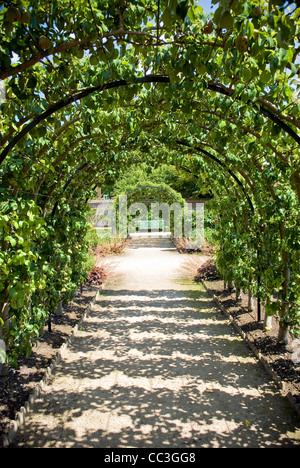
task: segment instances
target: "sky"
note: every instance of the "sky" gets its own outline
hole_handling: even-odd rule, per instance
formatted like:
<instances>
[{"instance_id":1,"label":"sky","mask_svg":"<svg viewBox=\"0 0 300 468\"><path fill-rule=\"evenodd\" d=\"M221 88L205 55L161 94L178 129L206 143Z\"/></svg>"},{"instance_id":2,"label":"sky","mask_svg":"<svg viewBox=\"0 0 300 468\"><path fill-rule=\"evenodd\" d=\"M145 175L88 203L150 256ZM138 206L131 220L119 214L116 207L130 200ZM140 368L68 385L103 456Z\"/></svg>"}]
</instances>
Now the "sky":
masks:
<instances>
[{"instance_id":1,"label":"sky","mask_svg":"<svg viewBox=\"0 0 300 468\"><path fill-rule=\"evenodd\" d=\"M211 0L198 0L197 3L199 5L203 7L203 9L206 13L210 13L215 11L219 4L211 6ZM214 8L211 8L212 7Z\"/></svg>"}]
</instances>

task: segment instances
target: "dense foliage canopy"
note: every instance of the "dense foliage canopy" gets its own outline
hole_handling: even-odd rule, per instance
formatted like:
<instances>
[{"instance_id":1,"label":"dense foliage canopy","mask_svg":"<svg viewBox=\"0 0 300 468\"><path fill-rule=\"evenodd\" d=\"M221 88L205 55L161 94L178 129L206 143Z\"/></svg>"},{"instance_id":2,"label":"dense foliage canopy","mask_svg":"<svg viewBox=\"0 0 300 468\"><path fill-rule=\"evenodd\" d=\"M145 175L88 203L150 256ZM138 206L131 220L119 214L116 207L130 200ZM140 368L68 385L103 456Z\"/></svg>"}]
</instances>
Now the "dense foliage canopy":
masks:
<instances>
[{"instance_id":1,"label":"dense foliage canopy","mask_svg":"<svg viewBox=\"0 0 300 468\"><path fill-rule=\"evenodd\" d=\"M241 287L256 292L259 277L259 294L270 314L279 314L282 332L288 328L296 334L300 324L299 213L300 194L299 127L299 63L300 9L295 2L280 0L215 0L215 14L208 14L195 0L56 0L49 2L38 0L16 0L0 2L0 80L4 80L6 94L0 105L0 205L0 327L10 348L11 359L29 349L49 313L63 296L70 293L83 279L83 265L85 253L86 203L94 187L109 183L132 164L144 162L154 167L162 163L185 169L196 176L213 193L220 220L216 233L219 239L218 265L227 280L232 279Z\"/></svg>"}]
</instances>

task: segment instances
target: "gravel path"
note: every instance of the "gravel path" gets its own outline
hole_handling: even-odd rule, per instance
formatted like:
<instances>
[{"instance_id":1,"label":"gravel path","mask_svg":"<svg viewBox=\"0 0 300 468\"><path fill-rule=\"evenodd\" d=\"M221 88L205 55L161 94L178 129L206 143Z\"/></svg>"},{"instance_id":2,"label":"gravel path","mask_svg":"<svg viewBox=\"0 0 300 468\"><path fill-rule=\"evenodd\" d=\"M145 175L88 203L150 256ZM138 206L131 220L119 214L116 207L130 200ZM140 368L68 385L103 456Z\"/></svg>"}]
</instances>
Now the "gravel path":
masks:
<instances>
[{"instance_id":1,"label":"gravel path","mask_svg":"<svg viewBox=\"0 0 300 468\"><path fill-rule=\"evenodd\" d=\"M151 239L133 241L124 255L119 257L114 278L108 283L64 354L51 381L37 400L25 427L19 434L16 446L40 448L105 447L157 447L187 448L192 447L290 447L299 444L299 433L296 429L296 418L288 403L277 391L259 364L204 290L182 277L182 263L185 257L177 253L169 239Z\"/></svg>"}]
</instances>

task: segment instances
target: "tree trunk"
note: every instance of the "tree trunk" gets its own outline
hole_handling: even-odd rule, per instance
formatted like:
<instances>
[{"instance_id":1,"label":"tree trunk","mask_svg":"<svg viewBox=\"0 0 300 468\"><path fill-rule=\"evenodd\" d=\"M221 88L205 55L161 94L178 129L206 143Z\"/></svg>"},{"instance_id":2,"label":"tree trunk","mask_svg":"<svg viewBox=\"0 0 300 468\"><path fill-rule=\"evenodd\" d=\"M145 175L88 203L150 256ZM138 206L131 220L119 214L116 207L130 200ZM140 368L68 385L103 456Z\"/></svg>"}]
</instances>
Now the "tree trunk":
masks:
<instances>
[{"instance_id":1,"label":"tree trunk","mask_svg":"<svg viewBox=\"0 0 300 468\"><path fill-rule=\"evenodd\" d=\"M270 315L265 314L264 325L264 330L267 331L271 330L272 328L272 316Z\"/></svg>"},{"instance_id":2,"label":"tree trunk","mask_svg":"<svg viewBox=\"0 0 300 468\"><path fill-rule=\"evenodd\" d=\"M287 323L284 322L280 324L280 326L277 340L278 344L282 344L287 345L288 343L288 332L289 328Z\"/></svg>"},{"instance_id":3,"label":"tree trunk","mask_svg":"<svg viewBox=\"0 0 300 468\"><path fill-rule=\"evenodd\" d=\"M9 316L8 315L9 307L9 303L5 303L7 302L1 304L1 306L0 311L1 309L0 316L0 338L3 339L4 339L6 329L7 329L8 324L8 320Z\"/></svg>"},{"instance_id":4,"label":"tree trunk","mask_svg":"<svg viewBox=\"0 0 300 468\"><path fill-rule=\"evenodd\" d=\"M240 288L236 288L236 302L240 302L242 301L242 297Z\"/></svg>"},{"instance_id":5,"label":"tree trunk","mask_svg":"<svg viewBox=\"0 0 300 468\"><path fill-rule=\"evenodd\" d=\"M8 325L9 316L8 311L9 313L9 303L3 303L4 304L1 304L0 320L1 318L0 327L0 338L3 343L3 351L7 353L8 347L8 346L5 340L5 336ZM3 353L2 359L0 359L0 376L6 376L8 373L9 367L7 363L6 356L7 355Z\"/></svg>"},{"instance_id":6,"label":"tree trunk","mask_svg":"<svg viewBox=\"0 0 300 468\"><path fill-rule=\"evenodd\" d=\"M232 292L234 288L233 282L234 281L230 280L228 282L228 289L231 293Z\"/></svg>"},{"instance_id":7,"label":"tree trunk","mask_svg":"<svg viewBox=\"0 0 300 468\"><path fill-rule=\"evenodd\" d=\"M285 319L288 315L289 311L288 292L289 285L290 281L290 269L288 264L289 260L289 254L284 248L281 252L281 261L283 265L283 276L284 280L282 284L282 296L280 316L280 326L277 340L278 344L288 344L288 324ZM281 241L283 241L285 237L285 226L281 223L280 228Z\"/></svg>"},{"instance_id":8,"label":"tree trunk","mask_svg":"<svg viewBox=\"0 0 300 468\"><path fill-rule=\"evenodd\" d=\"M297 195L299 203L300 203L300 173L299 168L292 176L292 178L295 184L296 190Z\"/></svg>"},{"instance_id":9,"label":"tree trunk","mask_svg":"<svg viewBox=\"0 0 300 468\"><path fill-rule=\"evenodd\" d=\"M287 344L288 342L288 325L284 319L284 317L288 316L289 308L289 303L286 301L287 295L288 284L290 279L290 271L286 266L284 269L284 274L285 280L283 286L283 297L281 306L280 317L281 318L280 322L280 326L277 340L278 344Z\"/></svg>"},{"instance_id":10,"label":"tree trunk","mask_svg":"<svg viewBox=\"0 0 300 468\"><path fill-rule=\"evenodd\" d=\"M248 310L249 312L253 311L254 307L253 302L253 296L251 291L249 289L248 294Z\"/></svg>"},{"instance_id":11,"label":"tree trunk","mask_svg":"<svg viewBox=\"0 0 300 468\"><path fill-rule=\"evenodd\" d=\"M63 316L63 312L62 301L59 301L58 304L55 314L58 316Z\"/></svg>"}]
</instances>

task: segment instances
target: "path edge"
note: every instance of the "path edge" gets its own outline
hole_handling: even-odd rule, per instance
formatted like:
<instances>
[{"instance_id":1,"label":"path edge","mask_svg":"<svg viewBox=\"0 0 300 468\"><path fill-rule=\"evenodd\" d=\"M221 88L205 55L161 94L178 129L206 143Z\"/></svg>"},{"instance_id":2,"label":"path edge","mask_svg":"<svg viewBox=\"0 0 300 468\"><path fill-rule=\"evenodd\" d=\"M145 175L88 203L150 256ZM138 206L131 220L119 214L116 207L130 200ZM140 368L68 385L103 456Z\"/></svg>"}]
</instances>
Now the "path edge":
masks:
<instances>
[{"instance_id":1,"label":"path edge","mask_svg":"<svg viewBox=\"0 0 300 468\"><path fill-rule=\"evenodd\" d=\"M209 287L203 279L202 283L205 289L208 293L213 299L215 303L223 314L230 322L233 327L242 338L248 346L254 355L264 368L271 379L276 386L282 396L287 399L293 409L300 419L300 404L297 403L295 398L291 392L286 390L286 386L284 381L280 377L272 368L260 351L256 347L246 334L241 328L238 324L234 317L228 312L222 303L215 294L212 293Z\"/></svg>"},{"instance_id":2,"label":"path edge","mask_svg":"<svg viewBox=\"0 0 300 468\"><path fill-rule=\"evenodd\" d=\"M59 349L53 358L50 365L46 368L44 376L37 384L29 396L28 399L16 414L15 419L11 421L7 433L2 436L0 440L0 448L9 448L14 441L20 428L24 426L26 419L31 411L36 400L41 393L44 387L50 380L54 372L56 367L62 359L65 351L71 343L78 330L99 298L100 294L104 287L103 283L99 287L95 295L86 308L84 313L78 322L71 331L66 340Z\"/></svg>"}]
</instances>

